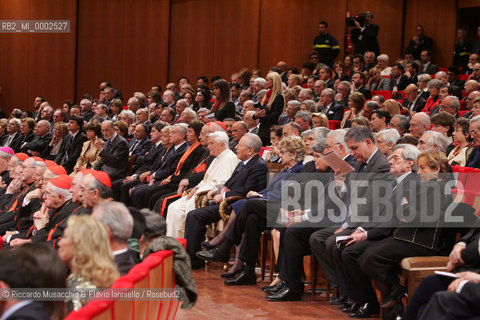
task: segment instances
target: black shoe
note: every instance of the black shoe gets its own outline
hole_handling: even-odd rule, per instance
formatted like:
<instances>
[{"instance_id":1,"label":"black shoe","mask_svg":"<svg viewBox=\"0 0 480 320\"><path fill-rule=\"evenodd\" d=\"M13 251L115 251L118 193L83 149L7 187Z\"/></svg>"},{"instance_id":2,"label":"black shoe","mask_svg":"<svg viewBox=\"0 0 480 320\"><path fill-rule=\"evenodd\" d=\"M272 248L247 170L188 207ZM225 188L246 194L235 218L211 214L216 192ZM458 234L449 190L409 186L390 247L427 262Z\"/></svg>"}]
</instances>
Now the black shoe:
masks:
<instances>
[{"instance_id":1,"label":"black shoe","mask_svg":"<svg viewBox=\"0 0 480 320\"><path fill-rule=\"evenodd\" d=\"M348 298L347 296L342 296L338 298L335 298L334 296L329 299L329 304L334 305L340 305L346 302L347 302Z\"/></svg>"},{"instance_id":2,"label":"black shoe","mask_svg":"<svg viewBox=\"0 0 480 320\"><path fill-rule=\"evenodd\" d=\"M275 294L271 295L267 295L266 298L269 301L297 301L301 300L301 294L302 294L301 290L292 290L285 285L282 289L281 289Z\"/></svg>"},{"instance_id":3,"label":"black shoe","mask_svg":"<svg viewBox=\"0 0 480 320\"><path fill-rule=\"evenodd\" d=\"M402 302L401 301L402 297L407 297L407 295L405 287L399 285L394 288L393 288L391 292L383 302L381 306L382 307L392 307L397 304Z\"/></svg>"},{"instance_id":4,"label":"black shoe","mask_svg":"<svg viewBox=\"0 0 480 320\"><path fill-rule=\"evenodd\" d=\"M241 272L243 271L243 268L238 271L234 272L227 272L220 275L221 277L225 279L229 279L233 278Z\"/></svg>"},{"instance_id":5,"label":"black shoe","mask_svg":"<svg viewBox=\"0 0 480 320\"><path fill-rule=\"evenodd\" d=\"M355 311L353 311L349 313L349 317L354 318L369 318L373 316L378 315L380 310L378 302L366 302L359 308Z\"/></svg>"},{"instance_id":6,"label":"black shoe","mask_svg":"<svg viewBox=\"0 0 480 320\"><path fill-rule=\"evenodd\" d=\"M266 293L269 295L273 295L277 293L286 286L286 283L283 281L281 281L275 285L271 286L264 287L260 288Z\"/></svg>"},{"instance_id":7,"label":"black shoe","mask_svg":"<svg viewBox=\"0 0 480 320\"><path fill-rule=\"evenodd\" d=\"M345 302L338 305L338 308L342 310L343 311L345 309L351 309L354 303L351 299L347 299Z\"/></svg>"},{"instance_id":8,"label":"black shoe","mask_svg":"<svg viewBox=\"0 0 480 320\"><path fill-rule=\"evenodd\" d=\"M346 302L346 307L342 308L341 309L343 313L347 313L348 314L356 311L363 305L360 303L356 303L351 300Z\"/></svg>"},{"instance_id":9,"label":"black shoe","mask_svg":"<svg viewBox=\"0 0 480 320\"><path fill-rule=\"evenodd\" d=\"M197 257L203 260L208 261L217 262L215 261L225 262L225 263L229 261L230 255L229 251L223 252L219 251L219 246L214 248L207 251L200 251L195 254L196 256Z\"/></svg>"},{"instance_id":10,"label":"black shoe","mask_svg":"<svg viewBox=\"0 0 480 320\"><path fill-rule=\"evenodd\" d=\"M206 250L210 250L214 248L215 246L210 244L209 242L202 242L201 244L201 248Z\"/></svg>"},{"instance_id":11,"label":"black shoe","mask_svg":"<svg viewBox=\"0 0 480 320\"><path fill-rule=\"evenodd\" d=\"M257 278L255 273L253 270L251 271L244 270L238 274L235 278L225 280L224 284L230 286L245 285L255 285L257 281Z\"/></svg>"}]
</instances>

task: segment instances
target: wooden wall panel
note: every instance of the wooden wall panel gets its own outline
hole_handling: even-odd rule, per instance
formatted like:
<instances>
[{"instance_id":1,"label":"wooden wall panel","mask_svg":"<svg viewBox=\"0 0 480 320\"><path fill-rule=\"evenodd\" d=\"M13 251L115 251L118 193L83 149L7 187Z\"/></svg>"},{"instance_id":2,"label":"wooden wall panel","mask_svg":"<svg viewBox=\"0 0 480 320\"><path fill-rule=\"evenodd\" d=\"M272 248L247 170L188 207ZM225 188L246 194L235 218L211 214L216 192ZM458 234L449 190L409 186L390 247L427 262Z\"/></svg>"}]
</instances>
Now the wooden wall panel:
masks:
<instances>
[{"instance_id":1,"label":"wooden wall panel","mask_svg":"<svg viewBox=\"0 0 480 320\"><path fill-rule=\"evenodd\" d=\"M168 82L175 81L182 75L187 75L193 83L198 76L205 75L210 78L212 76L214 55L214 42L215 32L214 28L215 6L215 0L171 0L170 27L169 58Z\"/></svg>"},{"instance_id":2,"label":"wooden wall panel","mask_svg":"<svg viewBox=\"0 0 480 320\"><path fill-rule=\"evenodd\" d=\"M313 40L318 34L318 22L324 20L329 24L328 28L328 32L337 39L340 45L340 54L338 59L343 59L345 27L346 0L332 1L303 0L302 24L301 47L302 57L302 62L308 61L308 54L313 50Z\"/></svg>"},{"instance_id":3,"label":"wooden wall panel","mask_svg":"<svg viewBox=\"0 0 480 320\"><path fill-rule=\"evenodd\" d=\"M127 14L123 22L123 35L122 63L121 67L122 71L122 84L121 88L125 99L132 96L134 91L140 91L147 93L151 88L152 84L157 83L166 83L166 79L168 60L169 18L169 0L159 0L155 1L147 0L126 0L124 9Z\"/></svg>"},{"instance_id":4,"label":"wooden wall panel","mask_svg":"<svg viewBox=\"0 0 480 320\"><path fill-rule=\"evenodd\" d=\"M405 30L405 34L403 42L406 49L408 42L415 34L415 25L422 24L425 30L425 34L433 38L434 44L432 55L432 59L435 64L445 67L451 64L453 56L457 20L456 22L457 15L456 5L455 1L443 0L425 0L421 1L411 0L406 0Z\"/></svg>"},{"instance_id":5,"label":"wooden wall panel","mask_svg":"<svg viewBox=\"0 0 480 320\"><path fill-rule=\"evenodd\" d=\"M229 80L231 73L239 70L243 67L256 68L258 64L258 59L259 31L260 0L246 0L242 1L230 0L217 0L215 8L213 50L213 68L210 72L223 77Z\"/></svg>"},{"instance_id":6,"label":"wooden wall panel","mask_svg":"<svg viewBox=\"0 0 480 320\"><path fill-rule=\"evenodd\" d=\"M75 0L36 0L30 2L30 20L37 20L53 19L58 20L70 20L71 27L69 33L52 33L30 34L29 45L28 70L28 102L33 101L36 96L43 95L50 103L54 108L61 107L61 103L66 99L74 100L75 78L75 65L76 25L77 3Z\"/></svg>"},{"instance_id":7,"label":"wooden wall panel","mask_svg":"<svg viewBox=\"0 0 480 320\"><path fill-rule=\"evenodd\" d=\"M302 6L300 1L280 0L261 0L259 51L259 69L267 71L271 66L276 66L277 62L281 60L286 61L289 66L300 66L309 52L301 52L300 48L299 37L301 37L303 20L302 19Z\"/></svg>"},{"instance_id":8,"label":"wooden wall panel","mask_svg":"<svg viewBox=\"0 0 480 320\"><path fill-rule=\"evenodd\" d=\"M0 98L0 108L9 113L14 107L26 108L33 105L33 99L28 100L28 70L29 34L17 33L0 33L0 85L1 89ZM29 19L29 0L10 0L8 1L0 1L0 19L4 20L9 19Z\"/></svg>"},{"instance_id":9,"label":"wooden wall panel","mask_svg":"<svg viewBox=\"0 0 480 320\"><path fill-rule=\"evenodd\" d=\"M79 1L77 53L76 88L76 95L77 101L81 98L84 93L89 93L98 99L99 91L99 84L103 81L110 81L115 88L122 88L122 65L129 62L122 60L123 41L124 33L123 27L124 13L124 5L120 2L116 0L106 0L102 1L90 0ZM136 61L140 60L141 54L133 56Z\"/></svg>"},{"instance_id":10,"label":"wooden wall panel","mask_svg":"<svg viewBox=\"0 0 480 320\"><path fill-rule=\"evenodd\" d=\"M390 58L390 63L392 63L402 55L402 38L403 20L404 6L403 1L393 0L377 0L373 1L369 0L347 0L347 10L350 11L352 16L371 11L374 15L373 23L379 25L379 32L378 39L381 53L386 53Z\"/></svg>"}]
</instances>

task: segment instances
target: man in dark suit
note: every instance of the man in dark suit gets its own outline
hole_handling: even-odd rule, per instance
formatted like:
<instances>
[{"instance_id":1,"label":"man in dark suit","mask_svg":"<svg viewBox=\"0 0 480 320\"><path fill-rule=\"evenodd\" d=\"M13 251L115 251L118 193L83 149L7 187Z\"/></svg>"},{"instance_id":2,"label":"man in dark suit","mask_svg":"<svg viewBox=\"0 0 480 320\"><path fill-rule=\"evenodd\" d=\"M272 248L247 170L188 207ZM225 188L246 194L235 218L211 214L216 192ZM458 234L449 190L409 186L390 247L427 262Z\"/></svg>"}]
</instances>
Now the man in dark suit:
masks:
<instances>
[{"instance_id":1,"label":"man in dark suit","mask_svg":"<svg viewBox=\"0 0 480 320\"><path fill-rule=\"evenodd\" d=\"M87 139L86 135L82 132L83 122L83 118L76 116L70 116L68 122L68 127L70 134L66 137L56 158L57 164L62 165L68 173L71 173L81 153L82 148L84 143Z\"/></svg>"},{"instance_id":2,"label":"man in dark suit","mask_svg":"<svg viewBox=\"0 0 480 320\"><path fill-rule=\"evenodd\" d=\"M151 143L148 138L148 134L149 130L145 124L139 124L135 126L134 137L129 143L129 155L144 156L149 149L150 149Z\"/></svg>"},{"instance_id":3,"label":"man in dark suit","mask_svg":"<svg viewBox=\"0 0 480 320\"><path fill-rule=\"evenodd\" d=\"M418 88L415 84L411 84L406 87L404 91L406 96L403 101L402 105L410 110L410 112L419 112L424 108L426 101L426 100L422 98L419 94L419 92Z\"/></svg>"},{"instance_id":4,"label":"man in dark suit","mask_svg":"<svg viewBox=\"0 0 480 320\"><path fill-rule=\"evenodd\" d=\"M116 133L113 125L113 121L108 120L101 123L102 134L107 141L103 145L99 140L96 144L97 149L101 150L99 154L101 160L95 165L94 169L105 171L110 177L112 181L126 177L128 170L128 163L129 159L128 154L128 142Z\"/></svg>"},{"instance_id":5,"label":"man in dark suit","mask_svg":"<svg viewBox=\"0 0 480 320\"><path fill-rule=\"evenodd\" d=\"M81 114L84 120L88 123L94 117L94 113L92 111L92 103L90 100L86 99L82 99L79 104L81 108Z\"/></svg>"},{"instance_id":6,"label":"man in dark suit","mask_svg":"<svg viewBox=\"0 0 480 320\"><path fill-rule=\"evenodd\" d=\"M417 25L416 28L416 34L410 41L406 50L406 52L411 53L414 57L416 60L420 60L421 56L421 52L428 49L428 50L432 50L433 46L433 42L432 38L429 37L424 35L424 29L422 25Z\"/></svg>"},{"instance_id":7,"label":"man in dark suit","mask_svg":"<svg viewBox=\"0 0 480 320\"><path fill-rule=\"evenodd\" d=\"M0 253L0 282L3 290L28 288L35 289L44 288L51 284L46 279L46 266L39 265L37 257L38 251L44 252L44 248L39 248L37 244L20 247L15 250L2 250ZM0 313L3 319L9 320L22 319L47 320L51 318L46 311L42 303L28 300L5 299L0 305ZM54 250L53 253L49 252L52 257L56 257ZM55 262L60 263L57 257Z\"/></svg>"},{"instance_id":8,"label":"man in dark suit","mask_svg":"<svg viewBox=\"0 0 480 320\"><path fill-rule=\"evenodd\" d=\"M371 99L371 91L365 86L365 82L366 80L365 75L361 72L355 72L352 76L352 82L354 85L353 91L357 91L363 94L365 99Z\"/></svg>"},{"instance_id":9,"label":"man in dark suit","mask_svg":"<svg viewBox=\"0 0 480 320\"><path fill-rule=\"evenodd\" d=\"M12 148L15 152L19 152L21 144L23 137L20 132L21 121L19 119L13 118L8 121L7 130L8 135L6 137L3 144L4 147L8 147Z\"/></svg>"},{"instance_id":10,"label":"man in dark suit","mask_svg":"<svg viewBox=\"0 0 480 320\"><path fill-rule=\"evenodd\" d=\"M432 75L437 73L438 71L438 66L432 63L431 62L431 50L427 49L421 52L421 62L423 66L419 73L431 74Z\"/></svg>"},{"instance_id":11,"label":"man in dark suit","mask_svg":"<svg viewBox=\"0 0 480 320\"><path fill-rule=\"evenodd\" d=\"M367 51L373 51L377 57L380 53L380 50L378 40L377 38L379 30L379 26L370 22L374 17L372 12L368 11L365 14L365 25L360 25L359 21L355 20L355 26L352 30L351 35L352 41L355 45L355 49L354 54L363 54Z\"/></svg>"},{"instance_id":12,"label":"man in dark suit","mask_svg":"<svg viewBox=\"0 0 480 320\"><path fill-rule=\"evenodd\" d=\"M344 223L330 227L314 232L310 238L310 244L313 252L317 258L325 273L330 282L338 286L341 294L345 296L346 292L346 285L344 279L340 277L333 261L333 254L336 247L336 236L340 236L344 235L349 236L354 232L359 225L352 218L365 216L370 217L373 211L372 207L374 203L373 198L373 181L387 181L391 179L389 173L390 167L387 159L375 145L371 132L366 126L358 126L350 129L345 136L345 141L350 151L351 155L355 157L358 163L354 167L355 171L349 174L345 181L345 177L337 176L339 188L339 196L343 198L345 204L340 211L346 218ZM366 203L355 206L350 206L350 199L354 190L350 185L356 181L369 179L368 187L358 189L357 197L366 198ZM347 312L352 312L362 308L370 308L366 311L373 312L378 311L378 306L356 304L353 311L348 304L344 306Z\"/></svg>"},{"instance_id":13,"label":"man in dark suit","mask_svg":"<svg viewBox=\"0 0 480 320\"><path fill-rule=\"evenodd\" d=\"M133 202L133 206L140 209L148 206L148 201L150 196L157 191L163 180L165 179L173 173L180 159L189 146L185 139L186 139L187 130L184 124L173 125L170 135L170 143L173 145L161 160L153 166L157 169L150 178L150 182L135 186L131 192L131 198Z\"/></svg>"},{"instance_id":14,"label":"man in dark suit","mask_svg":"<svg viewBox=\"0 0 480 320\"><path fill-rule=\"evenodd\" d=\"M249 191L254 191L258 192L266 187L266 177L268 173L268 169L264 160L258 156L262 145L260 138L253 134L248 133L242 137L236 147L237 157L242 161L238 165L230 178L225 184L221 191L213 190L208 193L208 196L214 204L191 211L187 214L185 232L185 237L187 240L187 252L190 256L193 268L203 266L203 261L196 257L194 254L200 250L200 244L205 234L206 229L206 225L220 220L219 209L220 202L224 199L233 196L238 196L245 197Z\"/></svg>"},{"instance_id":15,"label":"man in dark suit","mask_svg":"<svg viewBox=\"0 0 480 320\"><path fill-rule=\"evenodd\" d=\"M131 238L133 227L133 218L126 206L122 203L113 201L107 201L109 202L104 202L95 207L91 216L100 221L107 229L109 236L110 244L114 258L114 260L121 275L127 274L131 268L135 265L135 263L127 246L127 241Z\"/></svg>"},{"instance_id":16,"label":"man in dark suit","mask_svg":"<svg viewBox=\"0 0 480 320\"><path fill-rule=\"evenodd\" d=\"M328 88L323 90L320 96L320 101L322 108L321 112L325 114L329 120L336 120L341 121L343 117L343 104L335 102L335 93L333 89Z\"/></svg>"},{"instance_id":17,"label":"man in dark suit","mask_svg":"<svg viewBox=\"0 0 480 320\"><path fill-rule=\"evenodd\" d=\"M390 172L395 178L391 191L391 195L389 199L390 206L377 203L373 208L378 215L378 217L392 215L393 218L383 222L373 221L362 225L353 231L346 242L345 247L341 246L333 251L333 259L338 275L343 278L346 285L346 294L359 308L352 306L352 311L350 316L361 317L370 316L375 309L373 306L378 305L377 298L369 277L363 273L357 259L371 244L386 237L391 235L396 224L396 217L404 211L401 205L403 197L409 198L411 194L410 190L417 190L417 186L419 182L418 176L411 171L420 152L415 146L404 144L400 144L393 149L393 153L389 161L390 165ZM372 306L369 311L368 305Z\"/></svg>"},{"instance_id":18,"label":"man in dark suit","mask_svg":"<svg viewBox=\"0 0 480 320\"><path fill-rule=\"evenodd\" d=\"M35 137L31 142L26 143L23 147L23 151L26 152L32 156L38 156L45 159L48 155L48 146L52 138L51 130L51 126L49 122L45 120L40 120L35 127L34 131Z\"/></svg>"},{"instance_id":19,"label":"man in dark suit","mask_svg":"<svg viewBox=\"0 0 480 320\"><path fill-rule=\"evenodd\" d=\"M392 90L396 89L397 91L401 91L405 89L409 83L408 78L403 74L404 72L404 66L398 63L396 63L392 66L390 78L389 90Z\"/></svg>"},{"instance_id":20,"label":"man in dark suit","mask_svg":"<svg viewBox=\"0 0 480 320\"><path fill-rule=\"evenodd\" d=\"M166 150L166 149L162 144L161 137L161 131L164 125L160 122L153 125L150 135L150 142L152 143L150 149L141 162L141 166L136 170L132 176L128 176L124 179L118 179L112 183L112 191L114 200L124 202L128 207L130 204L130 198L128 191L133 187L141 182L145 182L147 177L151 174L151 171L155 170L154 164L161 161L158 158L163 156Z\"/></svg>"}]
</instances>

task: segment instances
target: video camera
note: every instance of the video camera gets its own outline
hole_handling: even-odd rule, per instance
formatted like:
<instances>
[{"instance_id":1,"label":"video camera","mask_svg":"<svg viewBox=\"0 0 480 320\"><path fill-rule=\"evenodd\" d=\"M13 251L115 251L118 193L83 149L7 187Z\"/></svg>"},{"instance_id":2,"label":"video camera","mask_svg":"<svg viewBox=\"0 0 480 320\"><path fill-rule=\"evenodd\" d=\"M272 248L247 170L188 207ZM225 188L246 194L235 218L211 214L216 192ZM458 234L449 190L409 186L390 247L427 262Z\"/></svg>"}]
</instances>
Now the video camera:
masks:
<instances>
[{"instance_id":1,"label":"video camera","mask_svg":"<svg viewBox=\"0 0 480 320\"><path fill-rule=\"evenodd\" d=\"M366 18L367 14L365 13L363 13L356 16L347 18L346 17L346 22L347 26L355 27L355 21L358 21L361 27L364 27L366 22Z\"/></svg>"}]
</instances>

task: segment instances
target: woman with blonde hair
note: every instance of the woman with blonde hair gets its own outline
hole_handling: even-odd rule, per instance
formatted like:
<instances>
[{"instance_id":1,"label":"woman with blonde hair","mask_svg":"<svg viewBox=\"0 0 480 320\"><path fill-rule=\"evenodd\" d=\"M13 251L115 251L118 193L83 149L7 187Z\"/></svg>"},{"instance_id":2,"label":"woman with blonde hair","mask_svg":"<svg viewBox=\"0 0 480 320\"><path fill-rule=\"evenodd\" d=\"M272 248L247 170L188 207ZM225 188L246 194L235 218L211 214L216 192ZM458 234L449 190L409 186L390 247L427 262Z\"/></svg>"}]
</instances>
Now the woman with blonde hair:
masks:
<instances>
[{"instance_id":1,"label":"woman with blonde hair","mask_svg":"<svg viewBox=\"0 0 480 320\"><path fill-rule=\"evenodd\" d=\"M399 103L395 100L393 99L389 99L384 102L381 108L389 112L390 116L392 117L397 114L401 114L401 107Z\"/></svg>"},{"instance_id":2,"label":"woman with blonde hair","mask_svg":"<svg viewBox=\"0 0 480 320\"><path fill-rule=\"evenodd\" d=\"M106 228L99 221L88 215L72 215L67 222L67 227L64 233L64 237L60 240L59 245L58 253L61 259L70 269L71 273L67 280L67 287L70 289L82 289L109 288L120 275L114 262L109 240L109 236ZM88 300L71 299L67 301L68 310L77 310L88 303Z\"/></svg>"},{"instance_id":3,"label":"woman with blonde hair","mask_svg":"<svg viewBox=\"0 0 480 320\"><path fill-rule=\"evenodd\" d=\"M63 122L59 122L55 123L54 128L53 135L48 147L50 149L49 154L47 158L47 160L55 160L56 157L60 151L62 144L69 132L68 129L67 124Z\"/></svg>"},{"instance_id":4,"label":"woman with blonde hair","mask_svg":"<svg viewBox=\"0 0 480 320\"><path fill-rule=\"evenodd\" d=\"M329 127L328 118L325 114L321 113L312 113L312 121L313 127L324 127L328 128Z\"/></svg>"},{"instance_id":5,"label":"woman with blonde hair","mask_svg":"<svg viewBox=\"0 0 480 320\"><path fill-rule=\"evenodd\" d=\"M269 72L266 77L266 89L268 90L261 102L261 108L257 109L252 119L259 119L260 124L259 125L258 135L262 141L262 145L266 146L270 145L270 129L273 125L278 123L279 117L283 111L285 100L282 91L282 81L280 75L275 72Z\"/></svg>"}]
</instances>

